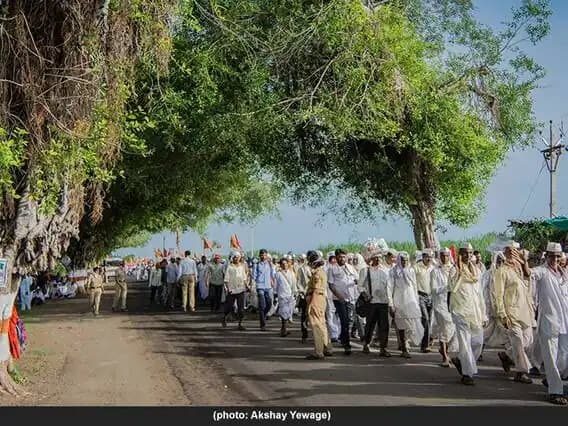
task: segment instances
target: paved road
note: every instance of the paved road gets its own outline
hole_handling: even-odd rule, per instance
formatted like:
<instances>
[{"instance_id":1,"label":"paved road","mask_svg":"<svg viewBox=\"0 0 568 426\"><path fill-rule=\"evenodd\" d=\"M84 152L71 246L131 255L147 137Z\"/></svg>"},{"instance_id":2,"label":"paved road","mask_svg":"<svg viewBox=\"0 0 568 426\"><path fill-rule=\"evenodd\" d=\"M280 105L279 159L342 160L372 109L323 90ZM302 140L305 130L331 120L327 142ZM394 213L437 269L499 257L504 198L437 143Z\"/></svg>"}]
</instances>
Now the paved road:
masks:
<instances>
[{"instance_id":1,"label":"paved road","mask_svg":"<svg viewBox=\"0 0 568 426\"><path fill-rule=\"evenodd\" d=\"M300 343L299 323L292 324L292 334L285 338L279 337L279 318L269 320L269 332L260 333L257 318L249 313L245 323L247 331L239 332L233 322L224 330L220 324L220 316L212 314L203 306L194 314L179 312L163 312L159 307L151 309L146 305L148 294L145 288L138 286L138 291L130 291L129 303L132 308L129 313L130 321L124 328L135 328L145 336L149 350L163 355L190 400L195 404L248 404L297 406L302 405L503 405L550 405L545 402L545 389L537 379L533 385L516 384L502 372L495 350L487 351L480 366L480 374L474 387L462 386L455 370L439 367L439 354L413 353L413 358L408 360L395 356L389 359L380 359L374 354L366 355L356 349L351 357L345 357L338 349L335 356L324 361L307 361L302 358L311 351L311 340L305 346Z\"/></svg>"}]
</instances>

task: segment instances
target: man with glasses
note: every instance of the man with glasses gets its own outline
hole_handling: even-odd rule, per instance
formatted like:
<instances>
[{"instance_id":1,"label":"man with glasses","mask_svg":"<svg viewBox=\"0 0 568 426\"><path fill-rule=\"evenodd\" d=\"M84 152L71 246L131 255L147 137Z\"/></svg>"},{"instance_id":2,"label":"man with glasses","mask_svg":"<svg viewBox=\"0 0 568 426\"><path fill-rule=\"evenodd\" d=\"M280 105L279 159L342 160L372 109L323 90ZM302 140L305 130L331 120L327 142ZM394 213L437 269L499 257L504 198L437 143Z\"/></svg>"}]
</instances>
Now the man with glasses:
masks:
<instances>
[{"instance_id":1,"label":"man with glasses","mask_svg":"<svg viewBox=\"0 0 568 426\"><path fill-rule=\"evenodd\" d=\"M552 242L547 244L546 259L546 264L532 270L537 292L538 308L538 336L540 343L540 349L544 364L546 379L544 383L548 386L549 398L550 402L557 405L568 405L568 399L564 397L562 375L568 373L568 275L559 265L563 252L560 244Z\"/></svg>"}]
</instances>

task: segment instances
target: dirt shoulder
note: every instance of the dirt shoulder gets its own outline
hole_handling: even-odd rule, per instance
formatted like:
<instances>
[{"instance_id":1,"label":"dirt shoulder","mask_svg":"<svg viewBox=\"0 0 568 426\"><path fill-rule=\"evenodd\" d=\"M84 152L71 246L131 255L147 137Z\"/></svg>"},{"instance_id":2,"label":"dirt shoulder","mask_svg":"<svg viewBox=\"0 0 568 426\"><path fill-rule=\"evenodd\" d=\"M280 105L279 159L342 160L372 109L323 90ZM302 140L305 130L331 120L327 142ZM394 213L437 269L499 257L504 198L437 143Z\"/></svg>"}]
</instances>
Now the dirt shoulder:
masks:
<instances>
[{"instance_id":1,"label":"dirt shoulder","mask_svg":"<svg viewBox=\"0 0 568 426\"><path fill-rule=\"evenodd\" d=\"M17 366L26 381L25 387L33 395L16 399L0 395L0 405L53 405L57 406L112 405L126 406L141 405L167 405L220 404L228 401L237 402L225 395L228 391L220 378L215 378L207 361L186 355L183 359L170 359L162 352L164 342L154 340L153 334L138 327L141 322L151 323L156 318L143 310L143 293L132 291L129 295L129 305L133 308L129 314L111 314L112 292L107 292L103 297L101 316L95 318L88 312L87 299L83 298L49 301L44 305L33 308L31 314L23 315L29 337L29 346Z\"/></svg>"}]
</instances>

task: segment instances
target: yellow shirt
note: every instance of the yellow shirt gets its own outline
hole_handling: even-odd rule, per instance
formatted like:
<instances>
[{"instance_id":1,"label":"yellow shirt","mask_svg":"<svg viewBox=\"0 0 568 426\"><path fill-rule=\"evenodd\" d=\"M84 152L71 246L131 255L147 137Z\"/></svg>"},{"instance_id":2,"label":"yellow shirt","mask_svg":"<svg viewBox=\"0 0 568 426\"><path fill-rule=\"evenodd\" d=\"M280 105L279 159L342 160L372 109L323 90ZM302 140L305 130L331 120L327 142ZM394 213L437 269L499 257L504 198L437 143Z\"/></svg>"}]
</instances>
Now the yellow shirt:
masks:
<instances>
[{"instance_id":1,"label":"yellow shirt","mask_svg":"<svg viewBox=\"0 0 568 426\"><path fill-rule=\"evenodd\" d=\"M524 327L531 327L534 322L532 304L530 300L531 296L530 282L523 279L521 271L516 271L511 265L504 265L495 271L494 278L494 283L492 293L492 298L495 305L495 313L497 318L501 318L508 317L513 323L517 323Z\"/></svg>"},{"instance_id":2,"label":"yellow shirt","mask_svg":"<svg viewBox=\"0 0 568 426\"><path fill-rule=\"evenodd\" d=\"M450 301L450 312L460 316L466 321L473 330L478 330L483 328L483 322L487 320L486 315L485 304L483 299L479 277L479 270L470 264L474 268L460 271L457 267L453 267L450 271L450 286L451 290ZM462 267L467 269L467 266Z\"/></svg>"}]
</instances>

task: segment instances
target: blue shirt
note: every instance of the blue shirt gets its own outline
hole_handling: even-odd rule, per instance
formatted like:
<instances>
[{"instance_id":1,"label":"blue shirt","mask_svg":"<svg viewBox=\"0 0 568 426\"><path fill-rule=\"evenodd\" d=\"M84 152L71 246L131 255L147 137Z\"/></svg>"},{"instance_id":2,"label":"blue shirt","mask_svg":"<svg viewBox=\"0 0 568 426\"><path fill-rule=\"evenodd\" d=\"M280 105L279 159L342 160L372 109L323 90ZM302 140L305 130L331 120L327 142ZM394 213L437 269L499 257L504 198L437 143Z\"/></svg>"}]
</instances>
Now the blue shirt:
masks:
<instances>
[{"instance_id":1,"label":"blue shirt","mask_svg":"<svg viewBox=\"0 0 568 426\"><path fill-rule=\"evenodd\" d=\"M253 278L256 283L256 289L268 289L272 288L271 282L275 275L274 267L271 261L265 260L265 261L257 263L253 271Z\"/></svg>"}]
</instances>

